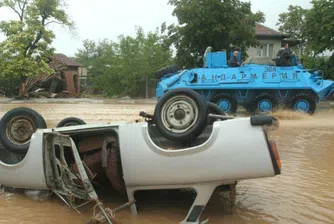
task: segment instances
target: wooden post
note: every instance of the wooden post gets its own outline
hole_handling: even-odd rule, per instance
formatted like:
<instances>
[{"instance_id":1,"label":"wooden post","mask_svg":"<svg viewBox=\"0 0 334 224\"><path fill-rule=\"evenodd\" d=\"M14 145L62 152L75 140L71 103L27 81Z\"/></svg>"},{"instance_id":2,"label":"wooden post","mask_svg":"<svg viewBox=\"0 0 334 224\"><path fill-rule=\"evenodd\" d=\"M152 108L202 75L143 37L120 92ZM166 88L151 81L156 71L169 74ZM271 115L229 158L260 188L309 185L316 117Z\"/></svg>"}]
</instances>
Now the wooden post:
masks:
<instances>
[{"instance_id":1,"label":"wooden post","mask_svg":"<svg viewBox=\"0 0 334 224\"><path fill-rule=\"evenodd\" d=\"M230 193L231 207L231 214L235 213L235 209L236 193L236 187L237 183L236 182L233 184L229 185L230 189Z\"/></svg>"}]
</instances>

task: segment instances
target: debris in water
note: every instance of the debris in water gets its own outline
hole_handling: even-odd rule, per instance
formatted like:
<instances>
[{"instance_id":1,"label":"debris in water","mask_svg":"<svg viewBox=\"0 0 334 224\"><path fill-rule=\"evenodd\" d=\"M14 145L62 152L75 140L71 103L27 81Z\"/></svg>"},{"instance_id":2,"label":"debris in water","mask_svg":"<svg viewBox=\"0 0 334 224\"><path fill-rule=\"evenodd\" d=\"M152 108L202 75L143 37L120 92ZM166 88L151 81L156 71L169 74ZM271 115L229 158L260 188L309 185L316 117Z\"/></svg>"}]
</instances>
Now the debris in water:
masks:
<instances>
[{"instance_id":1,"label":"debris in water","mask_svg":"<svg viewBox=\"0 0 334 224\"><path fill-rule=\"evenodd\" d=\"M207 219L199 223L201 224L205 224L209 223L210 219L208 217Z\"/></svg>"},{"instance_id":2,"label":"debris in water","mask_svg":"<svg viewBox=\"0 0 334 224\"><path fill-rule=\"evenodd\" d=\"M135 203L135 201L131 201L113 210L109 208L105 208L104 210L112 222L114 224L120 224L121 222L115 218L115 213L116 213L130 206ZM103 211L100 212L96 214L95 209L96 211L97 204L94 208L93 216L89 222L87 223L92 224L100 224L107 223L107 220Z\"/></svg>"},{"instance_id":3,"label":"debris in water","mask_svg":"<svg viewBox=\"0 0 334 224\"><path fill-rule=\"evenodd\" d=\"M95 213L95 206L94 208L94 212L93 217L92 217L90 222L87 223L92 224L101 224L108 223L108 222L105 216L102 211L96 214ZM105 211L108 216L112 222L114 224L122 223L120 221L115 218L115 215L113 211L109 208L105 208Z\"/></svg>"}]
</instances>

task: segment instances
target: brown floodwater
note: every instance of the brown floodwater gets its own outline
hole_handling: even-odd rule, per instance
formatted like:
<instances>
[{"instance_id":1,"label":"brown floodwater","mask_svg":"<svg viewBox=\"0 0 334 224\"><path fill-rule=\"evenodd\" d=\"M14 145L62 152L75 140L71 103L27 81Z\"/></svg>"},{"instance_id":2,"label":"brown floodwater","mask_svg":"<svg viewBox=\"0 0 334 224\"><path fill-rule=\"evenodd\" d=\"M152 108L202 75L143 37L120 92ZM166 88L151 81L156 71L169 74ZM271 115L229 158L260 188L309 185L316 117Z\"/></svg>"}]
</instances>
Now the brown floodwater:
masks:
<instances>
[{"instance_id":1,"label":"brown floodwater","mask_svg":"<svg viewBox=\"0 0 334 224\"><path fill-rule=\"evenodd\" d=\"M280 120L280 128L272 133L272 137L276 141L282 164L282 174L275 177L241 181L237 184L236 213L230 214L227 194L220 192L215 192L201 217L210 219L209 223L252 223L256 224L269 223L315 223L334 223L334 110L321 110L312 116L304 115L297 113L282 111L275 114ZM88 205L80 209L81 215L70 209L56 197L52 196L50 200L43 202L35 202L25 196L23 192L18 191L14 193L6 192L0 192L0 223L20 223L24 224L41 223L86 223L92 215L93 205ZM153 112L154 105L148 104L90 104L86 103L68 104L37 103L28 105L20 104L0 104L0 117L9 109L21 106L30 107L41 113L46 120L49 127L55 126L61 119L70 116L80 117L88 123L97 122L108 122L120 120L133 121L138 118L139 111ZM139 215L135 217L131 216L128 209L119 212L116 217L123 223L147 224L152 223L177 223L184 218L194 197L193 193L188 191L146 191L138 193L137 197L139 208ZM103 188L98 190L101 194L104 204L113 208L125 203L125 199L115 193Z\"/></svg>"}]
</instances>

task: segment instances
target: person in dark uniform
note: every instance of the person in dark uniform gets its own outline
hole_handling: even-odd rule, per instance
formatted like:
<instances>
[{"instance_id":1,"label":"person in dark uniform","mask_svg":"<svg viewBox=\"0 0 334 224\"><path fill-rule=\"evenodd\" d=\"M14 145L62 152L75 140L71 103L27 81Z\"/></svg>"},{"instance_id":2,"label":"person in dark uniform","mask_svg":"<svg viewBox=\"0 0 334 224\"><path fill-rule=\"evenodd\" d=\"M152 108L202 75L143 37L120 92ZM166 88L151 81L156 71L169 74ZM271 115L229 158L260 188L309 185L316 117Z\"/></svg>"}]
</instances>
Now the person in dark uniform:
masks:
<instances>
[{"instance_id":1,"label":"person in dark uniform","mask_svg":"<svg viewBox=\"0 0 334 224\"><path fill-rule=\"evenodd\" d=\"M240 66L240 62L238 61L238 57L239 53L238 50L234 50L233 54L233 58L232 56L229 62L229 66L232 67L238 67Z\"/></svg>"},{"instance_id":2,"label":"person in dark uniform","mask_svg":"<svg viewBox=\"0 0 334 224\"><path fill-rule=\"evenodd\" d=\"M292 60L291 60L294 53L290 50L288 43L285 43L281 49L278 52L276 56L276 66L292 66Z\"/></svg>"}]
</instances>

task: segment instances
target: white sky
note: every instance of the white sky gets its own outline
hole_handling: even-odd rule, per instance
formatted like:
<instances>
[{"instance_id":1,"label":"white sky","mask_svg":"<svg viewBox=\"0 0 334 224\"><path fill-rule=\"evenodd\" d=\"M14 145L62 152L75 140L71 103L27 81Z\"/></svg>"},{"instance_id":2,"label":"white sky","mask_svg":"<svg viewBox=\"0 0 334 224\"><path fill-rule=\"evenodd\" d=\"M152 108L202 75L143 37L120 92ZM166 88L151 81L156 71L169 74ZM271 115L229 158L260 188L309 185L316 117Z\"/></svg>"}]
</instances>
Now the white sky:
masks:
<instances>
[{"instance_id":1,"label":"white sky","mask_svg":"<svg viewBox=\"0 0 334 224\"><path fill-rule=\"evenodd\" d=\"M76 35L72 35L66 29L55 26L52 27L57 35L53 45L58 53L63 53L69 56L74 56L77 49L82 47L82 41L86 39L96 40L97 41L105 38L113 40L116 40L118 36L122 34L127 35L134 35L135 31L135 26L139 26L143 27L144 31L152 31L166 21L167 25L177 21L171 14L174 8L167 4L168 0L97 0L93 1L83 0L67 0L69 14L77 26ZM311 8L310 0L250 0L253 12L262 11L266 17L265 25L272 28L277 29L276 25L279 14L287 10L289 5L298 5L304 8ZM0 21L17 18L10 10L2 8L0 11ZM0 41L4 39L0 33ZM241 0L246 2L247 0Z\"/></svg>"}]
</instances>

